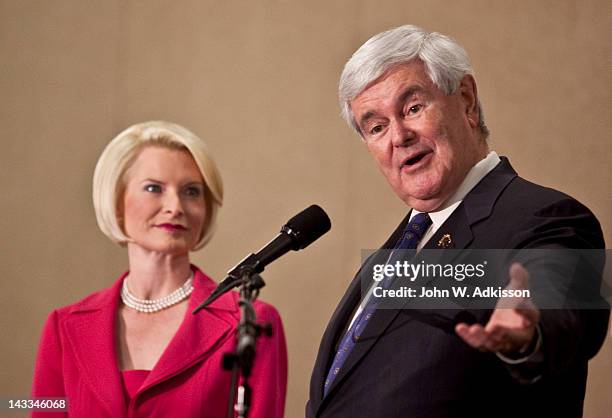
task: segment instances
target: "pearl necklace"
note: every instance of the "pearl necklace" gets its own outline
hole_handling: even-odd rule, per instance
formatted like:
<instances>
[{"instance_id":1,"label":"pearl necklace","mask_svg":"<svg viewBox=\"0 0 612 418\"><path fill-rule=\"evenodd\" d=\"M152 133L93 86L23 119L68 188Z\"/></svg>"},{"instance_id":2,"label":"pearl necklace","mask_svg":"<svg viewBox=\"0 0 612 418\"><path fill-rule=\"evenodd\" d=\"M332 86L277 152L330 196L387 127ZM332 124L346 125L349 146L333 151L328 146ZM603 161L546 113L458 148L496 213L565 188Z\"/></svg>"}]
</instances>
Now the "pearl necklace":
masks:
<instances>
[{"instance_id":1,"label":"pearl necklace","mask_svg":"<svg viewBox=\"0 0 612 418\"><path fill-rule=\"evenodd\" d=\"M156 299L140 299L134 296L128 289L127 280L129 276L124 279L121 291L121 299L125 305L139 312L148 313L154 313L175 305L187 298L193 292L193 272L182 286L177 289L173 292L163 297Z\"/></svg>"}]
</instances>

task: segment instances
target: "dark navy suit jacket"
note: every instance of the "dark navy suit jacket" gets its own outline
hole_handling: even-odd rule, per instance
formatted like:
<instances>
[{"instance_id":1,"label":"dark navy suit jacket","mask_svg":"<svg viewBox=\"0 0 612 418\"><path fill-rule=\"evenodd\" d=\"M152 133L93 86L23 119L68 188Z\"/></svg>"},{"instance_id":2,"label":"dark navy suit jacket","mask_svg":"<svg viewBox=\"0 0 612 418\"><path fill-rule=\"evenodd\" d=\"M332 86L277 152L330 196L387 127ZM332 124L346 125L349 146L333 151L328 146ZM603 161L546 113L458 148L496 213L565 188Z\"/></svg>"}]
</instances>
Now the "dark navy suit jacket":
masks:
<instances>
[{"instance_id":1,"label":"dark navy suit jacket","mask_svg":"<svg viewBox=\"0 0 612 418\"><path fill-rule=\"evenodd\" d=\"M377 310L331 387L327 396L323 397L323 383L335 353L335 349L360 300L360 274L370 274L377 255L363 265L336 309L323 336L311 379L309 400L306 406L306 418L383 418L406 417L412 418L513 417L581 417L587 372L587 362L599 349L606 334L609 312L606 308L594 310L542 310L540 324L544 360L541 364L541 379L531 385L520 384L509 372L508 366L492 353L483 353L468 346L453 332L458 312L449 310L433 313L406 309L396 310ZM596 218L586 207L563 193L531 183L518 176L503 156L502 161L480 181L424 247L433 249L445 233L450 235L456 249L605 248L600 226ZM406 217L382 247L392 249L410 216ZM491 313L491 309L470 312L474 319L485 324Z\"/></svg>"}]
</instances>

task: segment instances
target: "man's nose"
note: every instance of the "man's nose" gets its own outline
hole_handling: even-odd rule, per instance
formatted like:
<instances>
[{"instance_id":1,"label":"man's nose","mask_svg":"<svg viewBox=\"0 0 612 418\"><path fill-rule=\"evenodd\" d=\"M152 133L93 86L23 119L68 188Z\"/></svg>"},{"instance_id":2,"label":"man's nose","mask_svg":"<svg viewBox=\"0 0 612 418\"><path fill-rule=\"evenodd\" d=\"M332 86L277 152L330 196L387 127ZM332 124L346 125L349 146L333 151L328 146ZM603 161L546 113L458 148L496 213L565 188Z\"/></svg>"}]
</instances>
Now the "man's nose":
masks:
<instances>
[{"instance_id":1,"label":"man's nose","mask_svg":"<svg viewBox=\"0 0 612 418\"><path fill-rule=\"evenodd\" d=\"M406 121L399 117L391 120L391 139L393 146L397 147L401 147L405 146L415 138L415 133Z\"/></svg>"}]
</instances>

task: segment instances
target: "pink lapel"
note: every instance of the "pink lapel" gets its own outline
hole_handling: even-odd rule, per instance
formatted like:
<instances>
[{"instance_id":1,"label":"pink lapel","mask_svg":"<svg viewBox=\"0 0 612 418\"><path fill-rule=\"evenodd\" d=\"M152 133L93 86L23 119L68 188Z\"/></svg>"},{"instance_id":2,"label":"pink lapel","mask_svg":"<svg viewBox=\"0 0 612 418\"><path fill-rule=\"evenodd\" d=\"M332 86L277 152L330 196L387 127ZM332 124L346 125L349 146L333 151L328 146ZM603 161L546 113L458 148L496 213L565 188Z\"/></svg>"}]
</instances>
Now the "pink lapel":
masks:
<instances>
[{"instance_id":1,"label":"pink lapel","mask_svg":"<svg viewBox=\"0 0 612 418\"><path fill-rule=\"evenodd\" d=\"M82 375L95 395L113 417L126 417L126 407L115 349L115 327L120 287L125 274L110 288L102 291L91 296L75 306L64 323L64 329Z\"/></svg>"},{"instance_id":2,"label":"pink lapel","mask_svg":"<svg viewBox=\"0 0 612 418\"><path fill-rule=\"evenodd\" d=\"M231 337L231 332L237 321L238 308L237 303L237 296L233 291L219 298L208 307L193 315L192 311L215 289L216 283L193 265L194 274L194 288L185 317L177 332L138 392L136 396L149 388L175 376L206 358L218 345L223 343L225 339Z\"/></svg>"}]
</instances>

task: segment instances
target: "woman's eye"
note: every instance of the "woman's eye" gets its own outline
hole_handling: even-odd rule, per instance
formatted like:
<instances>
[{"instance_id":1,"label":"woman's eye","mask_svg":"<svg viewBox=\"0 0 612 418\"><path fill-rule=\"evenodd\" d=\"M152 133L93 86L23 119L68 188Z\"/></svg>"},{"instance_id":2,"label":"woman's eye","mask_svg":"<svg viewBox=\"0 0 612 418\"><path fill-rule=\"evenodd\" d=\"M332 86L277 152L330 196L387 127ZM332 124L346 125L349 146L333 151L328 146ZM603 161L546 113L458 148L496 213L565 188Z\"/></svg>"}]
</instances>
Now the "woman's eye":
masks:
<instances>
[{"instance_id":1,"label":"woman's eye","mask_svg":"<svg viewBox=\"0 0 612 418\"><path fill-rule=\"evenodd\" d=\"M190 187L185 190L186 195L192 197L198 197L202 195L202 192L200 188L196 187Z\"/></svg>"},{"instance_id":2,"label":"woman's eye","mask_svg":"<svg viewBox=\"0 0 612 418\"><path fill-rule=\"evenodd\" d=\"M155 193L160 193L162 190L160 185L156 184L147 184L144 189L145 191Z\"/></svg>"}]
</instances>

